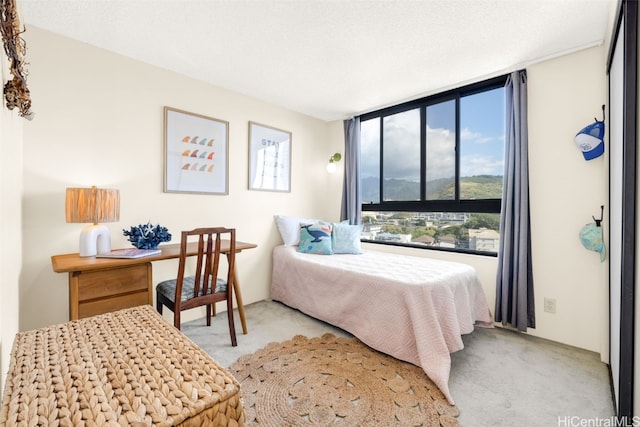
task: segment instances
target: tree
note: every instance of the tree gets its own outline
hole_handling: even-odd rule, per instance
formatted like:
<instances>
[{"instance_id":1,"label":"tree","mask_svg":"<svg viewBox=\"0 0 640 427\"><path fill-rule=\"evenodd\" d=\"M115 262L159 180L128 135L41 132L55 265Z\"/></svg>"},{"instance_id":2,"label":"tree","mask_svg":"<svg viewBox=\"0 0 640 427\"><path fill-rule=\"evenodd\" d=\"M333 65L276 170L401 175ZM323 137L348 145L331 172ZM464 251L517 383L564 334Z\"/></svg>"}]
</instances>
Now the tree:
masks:
<instances>
[{"instance_id":1,"label":"tree","mask_svg":"<svg viewBox=\"0 0 640 427\"><path fill-rule=\"evenodd\" d=\"M468 228L473 229L485 228L494 230L499 231L500 223L500 218L498 214L472 213L470 219L466 225Z\"/></svg>"},{"instance_id":2,"label":"tree","mask_svg":"<svg viewBox=\"0 0 640 427\"><path fill-rule=\"evenodd\" d=\"M403 228L397 225L385 225L382 227L382 231L386 233L395 234L407 234L403 232Z\"/></svg>"}]
</instances>

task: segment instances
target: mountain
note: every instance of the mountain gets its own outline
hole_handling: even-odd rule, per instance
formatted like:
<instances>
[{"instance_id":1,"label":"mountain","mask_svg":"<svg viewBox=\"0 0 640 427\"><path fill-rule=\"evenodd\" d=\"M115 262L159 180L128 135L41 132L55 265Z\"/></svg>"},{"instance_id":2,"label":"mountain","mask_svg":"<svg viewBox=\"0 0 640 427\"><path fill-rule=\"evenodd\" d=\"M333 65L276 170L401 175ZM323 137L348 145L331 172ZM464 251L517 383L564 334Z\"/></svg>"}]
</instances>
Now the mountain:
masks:
<instances>
[{"instance_id":1,"label":"mountain","mask_svg":"<svg viewBox=\"0 0 640 427\"><path fill-rule=\"evenodd\" d=\"M477 176L462 177L460 181L460 188L461 198L466 199L478 199L501 198L503 176L481 175ZM385 181L384 189L385 195L388 199L397 200L419 200L420 187L418 182L396 179L390 179ZM445 178L427 182L427 200L452 200L454 193L454 183L452 178ZM379 182L377 178L366 178L361 181L362 187L362 197L363 203L367 203L371 201L377 201L379 197Z\"/></svg>"}]
</instances>

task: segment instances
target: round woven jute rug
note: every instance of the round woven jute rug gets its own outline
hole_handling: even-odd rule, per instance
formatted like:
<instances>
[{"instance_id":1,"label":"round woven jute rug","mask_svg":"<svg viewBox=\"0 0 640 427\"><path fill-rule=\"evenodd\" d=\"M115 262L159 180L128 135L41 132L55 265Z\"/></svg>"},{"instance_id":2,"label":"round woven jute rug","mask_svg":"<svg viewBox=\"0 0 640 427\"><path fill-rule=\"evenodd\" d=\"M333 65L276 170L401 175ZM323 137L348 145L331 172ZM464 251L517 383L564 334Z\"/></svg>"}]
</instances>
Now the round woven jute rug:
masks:
<instances>
[{"instance_id":1,"label":"round woven jute rug","mask_svg":"<svg viewBox=\"0 0 640 427\"><path fill-rule=\"evenodd\" d=\"M254 353L240 357L229 369L241 385L241 391L245 412L246 426L295 426L318 425L359 426L458 426L458 409L449 404L441 392L429 379L421 368L372 350L355 338L339 338L329 333L321 337L309 338L299 335L290 340L280 343L271 343Z\"/></svg>"}]
</instances>

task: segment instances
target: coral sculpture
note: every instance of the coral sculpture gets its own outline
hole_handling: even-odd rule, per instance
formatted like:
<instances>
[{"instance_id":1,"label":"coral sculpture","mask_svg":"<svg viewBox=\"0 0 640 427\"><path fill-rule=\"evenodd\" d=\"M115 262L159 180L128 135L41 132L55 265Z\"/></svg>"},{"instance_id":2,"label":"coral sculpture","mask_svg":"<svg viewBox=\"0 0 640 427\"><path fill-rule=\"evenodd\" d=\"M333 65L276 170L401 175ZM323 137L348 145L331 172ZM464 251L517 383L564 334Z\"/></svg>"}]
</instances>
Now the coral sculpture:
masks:
<instances>
[{"instance_id":1,"label":"coral sculpture","mask_svg":"<svg viewBox=\"0 0 640 427\"><path fill-rule=\"evenodd\" d=\"M139 249L156 249L160 243L171 241L171 234L169 233L167 228L160 225L154 225L149 222L146 224L141 224L137 226L131 226L129 230L123 229L123 235L126 236L133 246Z\"/></svg>"}]
</instances>

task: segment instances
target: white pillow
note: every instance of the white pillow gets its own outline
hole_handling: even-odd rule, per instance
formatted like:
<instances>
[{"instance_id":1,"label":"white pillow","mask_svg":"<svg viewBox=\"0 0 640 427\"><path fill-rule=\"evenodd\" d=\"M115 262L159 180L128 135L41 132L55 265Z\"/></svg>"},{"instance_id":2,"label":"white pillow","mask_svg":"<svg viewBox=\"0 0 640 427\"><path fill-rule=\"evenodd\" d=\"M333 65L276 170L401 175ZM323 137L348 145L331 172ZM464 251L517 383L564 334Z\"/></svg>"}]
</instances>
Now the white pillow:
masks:
<instances>
[{"instance_id":1,"label":"white pillow","mask_svg":"<svg viewBox=\"0 0 640 427\"><path fill-rule=\"evenodd\" d=\"M279 232L285 246L294 246L299 244L300 238L300 225L306 225L318 222L320 220L307 218L281 215L273 215Z\"/></svg>"},{"instance_id":2,"label":"white pillow","mask_svg":"<svg viewBox=\"0 0 640 427\"><path fill-rule=\"evenodd\" d=\"M333 253L338 254L362 254L361 243L360 239L362 231L362 225L349 225L347 220L341 223L334 223L332 233L332 245Z\"/></svg>"}]
</instances>

